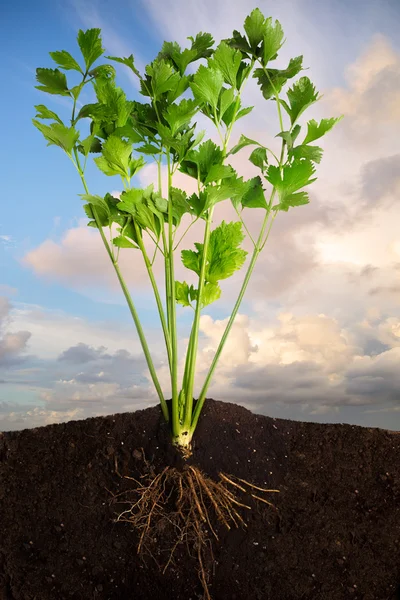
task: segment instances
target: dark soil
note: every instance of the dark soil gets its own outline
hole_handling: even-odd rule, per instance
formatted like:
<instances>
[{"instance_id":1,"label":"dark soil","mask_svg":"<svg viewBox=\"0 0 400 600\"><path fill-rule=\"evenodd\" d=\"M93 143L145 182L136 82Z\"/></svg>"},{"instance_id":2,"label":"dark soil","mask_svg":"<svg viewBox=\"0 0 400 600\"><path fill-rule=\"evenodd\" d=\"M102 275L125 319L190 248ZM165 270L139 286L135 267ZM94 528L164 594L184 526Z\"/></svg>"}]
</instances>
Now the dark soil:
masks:
<instances>
[{"instance_id":1,"label":"dark soil","mask_svg":"<svg viewBox=\"0 0 400 600\"><path fill-rule=\"evenodd\" d=\"M243 514L248 529L218 530L223 536L213 544L214 563L210 581L210 592L214 600L394 600L400 580L400 433L340 424L313 424L258 416L236 405L208 400L200 421L192 462L214 479L220 471L238 476L260 486L280 489L281 493L268 495L279 511L257 502ZM132 487L133 482L119 477L115 468L123 475L138 477L146 470L140 448L158 473L173 459L159 407L147 410L0 434L0 600L179 600L202 599L202 587L197 575L197 562L182 548L176 553L176 561L163 576L152 558L140 559L135 551L138 537L129 524L113 522L118 506L110 503L111 496L107 489L115 493ZM172 548L174 540L159 539L158 546Z\"/></svg>"}]
</instances>

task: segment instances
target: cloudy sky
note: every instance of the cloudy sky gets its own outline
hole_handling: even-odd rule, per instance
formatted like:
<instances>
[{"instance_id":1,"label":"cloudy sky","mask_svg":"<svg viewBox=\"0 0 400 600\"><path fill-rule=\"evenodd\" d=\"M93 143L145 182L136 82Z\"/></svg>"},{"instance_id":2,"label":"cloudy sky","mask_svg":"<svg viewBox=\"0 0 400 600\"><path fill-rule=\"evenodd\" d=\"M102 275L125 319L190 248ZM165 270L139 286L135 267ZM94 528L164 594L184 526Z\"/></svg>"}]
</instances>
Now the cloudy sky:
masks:
<instances>
[{"instance_id":1,"label":"cloudy sky","mask_svg":"<svg viewBox=\"0 0 400 600\"><path fill-rule=\"evenodd\" d=\"M208 397L237 402L261 414L304 421L341 422L400 430L400 40L400 5L397 0L297 0L246 2L242 0L117 0L112 3L101 0L40 0L33 5L23 0L16 0L2 9L2 78L8 87L2 97L3 109L1 158L2 172L2 196L0 222L0 430L11 430L144 408L156 402L135 330L97 231L87 228L78 193L83 193L73 167L59 149L49 148L31 124L35 104L44 103L67 119L70 108L63 98L45 96L34 88L35 67L52 66L48 51L65 49L76 55L76 33L79 28L101 27L107 53L123 56L133 53L140 68L155 58L164 40L185 43L185 38L201 31L211 32L217 41L243 26L244 17L256 6L282 24L287 41L280 54L279 63L303 53L307 73L324 98L308 111L303 120L345 115L335 130L323 138L324 158L317 171L318 181L310 187L311 204L278 215L221 359ZM169 386L157 315L141 261L128 250L122 252L121 265L140 313L163 387L168 398ZM200 388L245 274L244 269L225 283L221 300L204 312L201 322L201 338L196 391ZM244 104L256 106L252 113L237 124L232 143L243 133L273 147L279 129L273 103L263 101L253 80L244 93ZM118 182L89 169L90 188L99 194L119 190ZM179 348L183 358L192 311L179 309ZM118 82L132 99L141 99L135 83L122 68L118 73ZM244 151L231 162L245 176L256 174ZM227 202L217 206L214 224L236 216ZM138 181L141 186L156 180L154 165L146 165ZM182 247L188 248L202 237L202 227L193 226ZM260 215L255 210L244 217L250 231L257 234ZM190 183L180 174L174 183L190 191ZM189 278L183 267L178 267L177 279ZM162 265L156 262L156 273L162 275Z\"/></svg>"}]
</instances>

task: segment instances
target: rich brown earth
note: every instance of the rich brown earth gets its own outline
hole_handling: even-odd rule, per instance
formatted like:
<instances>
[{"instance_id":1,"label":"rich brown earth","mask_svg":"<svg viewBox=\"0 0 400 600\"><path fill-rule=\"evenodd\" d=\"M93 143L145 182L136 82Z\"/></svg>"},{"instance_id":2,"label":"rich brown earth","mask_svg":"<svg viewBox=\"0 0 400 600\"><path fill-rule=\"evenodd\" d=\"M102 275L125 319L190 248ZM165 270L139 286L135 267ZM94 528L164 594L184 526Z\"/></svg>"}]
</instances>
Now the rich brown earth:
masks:
<instances>
[{"instance_id":1,"label":"rich brown earth","mask_svg":"<svg viewBox=\"0 0 400 600\"><path fill-rule=\"evenodd\" d=\"M217 477L219 471L236 475L261 486L280 489L281 493L268 496L279 511L258 503L242 513L249 527L223 532L219 542L213 542L214 566L209 589L214 600L394 600L400 580L400 433L340 424L332 425L297 422L258 416L236 405L208 400L198 428L193 460L208 476ZM119 477L114 467L123 475L138 477L145 469L140 449L158 472L173 458L169 449L167 427L162 421L159 407L147 410L0 434L0 600L168 600L195 600L203 597L196 562L181 547L176 556L176 562L163 576L151 557L144 563L136 554L137 535L129 524L113 522L118 506L110 503L110 493L128 489L133 482ZM159 544L170 549L175 541L162 539Z\"/></svg>"}]
</instances>

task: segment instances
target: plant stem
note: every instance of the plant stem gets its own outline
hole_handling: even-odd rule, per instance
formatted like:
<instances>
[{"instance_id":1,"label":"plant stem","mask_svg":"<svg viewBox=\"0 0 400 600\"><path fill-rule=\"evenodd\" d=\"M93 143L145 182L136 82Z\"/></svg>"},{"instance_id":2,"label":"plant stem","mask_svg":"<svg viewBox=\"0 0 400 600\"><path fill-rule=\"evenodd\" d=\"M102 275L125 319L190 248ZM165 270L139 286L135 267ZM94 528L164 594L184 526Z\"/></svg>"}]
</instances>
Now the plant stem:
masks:
<instances>
[{"instance_id":1,"label":"plant stem","mask_svg":"<svg viewBox=\"0 0 400 600\"><path fill-rule=\"evenodd\" d=\"M214 373L217 363L233 324L254 268L260 251L260 247L268 221L270 214L270 208L265 217L249 266L231 316L226 327L204 383L194 410L190 428L191 433L193 433L195 429L203 406L210 381ZM271 195L270 204L271 204L276 191L275 187Z\"/></svg>"},{"instance_id":2,"label":"plant stem","mask_svg":"<svg viewBox=\"0 0 400 600\"><path fill-rule=\"evenodd\" d=\"M191 424L193 405L193 397L194 379L196 364L198 345L199 328L201 308L201 300L205 284L205 280L210 232L214 207L212 206L208 212L204 236L203 247L203 253L199 277L199 283L197 295L197 299L195 313L191 337L190 354L188 368L187 384L185 391L186 400L184 426L189 428Z\"/></svg>"},{"instance_id":3,"label":"plant stem","mask_svg":"<svg viewBox=\"0 0 400 600\"><path fill-rule=\"evenodd\" d=\"M176 309L175 286L174 266L173 245L173 231L172 198L171 193L172 179L169 148L166 148L168 177L168 258L169 284L169 321L172 350L172 366L171 373L172 395L172 430L173 436L178 436L180 432L179 407L178 386L178 363Z\"/></svg>"},{"instance_id":4,"label":"plant stem","mask_svg":"<svg viewBox=\"0 0 400 600\"><path fill-rule=\"evenodd\" d=\"M170 336L165 318L165 315L156 281L154 275L151 263L147 254L143 241L140 229L135 222L134 225L138 241L139 247L143 255L145 264L151 283L155 297L165 340L168 357L169 366L171 372L172 364L172 352Z\"/></svg>"},{"instance_id":5,"label":"plant stem","mask_svg":"<svg viewBox=\"0 0 400 600\"><path fill-rule=\"evenodd\" d=\"M119 268L104 234L102 226L95 207L91 204L91 209L103 242L118 278L136 327L149 370L152 380L158 395L165 420L169 422L169 412L155 369L150 353L148 345L134 304ZM89 192L84 175L80 167L79 158L74 148L75 158L78 167L78 171L86 193L89 194Z\"/></svg>"}]
</instances>

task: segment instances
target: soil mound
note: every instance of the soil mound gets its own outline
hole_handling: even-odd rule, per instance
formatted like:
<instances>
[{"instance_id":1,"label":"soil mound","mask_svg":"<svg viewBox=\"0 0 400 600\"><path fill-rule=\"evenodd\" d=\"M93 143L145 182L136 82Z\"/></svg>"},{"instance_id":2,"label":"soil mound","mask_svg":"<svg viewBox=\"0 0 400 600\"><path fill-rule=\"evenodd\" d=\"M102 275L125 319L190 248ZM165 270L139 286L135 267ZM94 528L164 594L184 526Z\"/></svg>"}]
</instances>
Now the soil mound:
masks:
<instances>
[{"instance_id":1,"label":"soil mound","mask_svg":"<svg viewBox=\"0 0 400 600\"><path fill-rule=\"evenodd\" d=\"M214 600L398 600L396 589L400 582L400 432L340 424L304 423L256 415L238 405L207 400L197 431L192 460L206 475L217 478L220 471L248 480L258 486L281 490L269 498L279 510L257 503L241 513L248 528L219 530L219 542L214 542L210 592ZM174 562L163 576L156 564L157 555L141 561L136 552L138 536L127 523L113 523L118 507L110 502L111 495L132 488L132 482L118 475L139 478L145 471L144 455L156 472L175 461L159 406L140 411L0 434L0 600L195 600L203 597L196 562L183 547L177 550Z\"/></svg>"}]
</instances>

